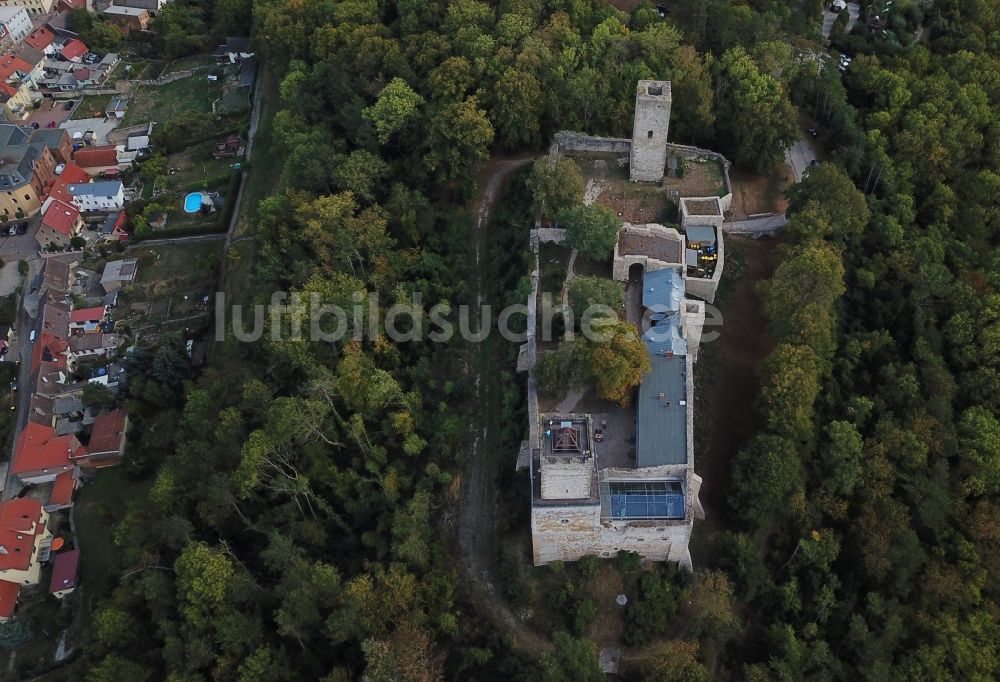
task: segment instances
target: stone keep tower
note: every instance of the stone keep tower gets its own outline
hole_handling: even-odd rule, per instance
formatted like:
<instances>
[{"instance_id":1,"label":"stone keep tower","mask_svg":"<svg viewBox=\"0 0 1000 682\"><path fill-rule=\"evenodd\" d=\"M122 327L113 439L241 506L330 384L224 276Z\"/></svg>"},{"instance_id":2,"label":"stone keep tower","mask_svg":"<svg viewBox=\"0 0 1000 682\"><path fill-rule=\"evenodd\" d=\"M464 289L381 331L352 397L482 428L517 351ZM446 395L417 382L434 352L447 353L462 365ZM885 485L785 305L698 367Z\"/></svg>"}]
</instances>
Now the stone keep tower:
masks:
<instances>
[{"instance_id":1,"label":"stone keep tower","mask_svg":"<svg viewBox=\"0 0 1000 682\"><path fill-rule=\"evenodd\" d=\"M669 81L640 80L637 87L633 134L630 155L630 181L660 182L664 174L666 159L666 148L671 106L671 85Z\"/></svg>"}]
</instances>

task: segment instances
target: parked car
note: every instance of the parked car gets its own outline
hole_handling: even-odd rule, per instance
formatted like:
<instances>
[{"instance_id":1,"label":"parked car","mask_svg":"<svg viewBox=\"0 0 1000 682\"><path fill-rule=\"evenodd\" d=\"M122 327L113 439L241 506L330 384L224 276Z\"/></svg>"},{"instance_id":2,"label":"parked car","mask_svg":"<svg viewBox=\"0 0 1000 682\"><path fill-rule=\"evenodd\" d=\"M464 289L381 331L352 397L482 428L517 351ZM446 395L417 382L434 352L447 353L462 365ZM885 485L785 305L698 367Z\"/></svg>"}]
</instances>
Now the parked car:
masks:
<instances>
[{"instance_id":1,"label":"parked car","mask_svg":"<svg viewBox=\"0 0 1000 682\"><path fill-rule=\"evenodd\" d=\"M32 128L37 130L38 129L40 128L40 124L37 122L32 122L31 125Z\"/></svg>"},{"instance_id":2,"label":"parked car","mask_svg":"<svg viewBox=\"0 0 1000 682\"><path fill-rule=\"evenodd\" d=\"M51 120L47 125L47 128L51 129L56 127L57 124L55 120Z\"/></svg>"},{"instance_id":3,"label":"parked car","mask_svg":"<svg viewBox=\"0 0 1000 682\"><path fill-rule=\"evenodd\" d=\"M29 337L29 341L30 343L34 343L36 339L37 334L37 330L33 329L31 330Z\"/></svg>"},{"instance_id":4,"label":"parked car","mask_svg":"<svg viewBox=\"0 0 1000 682\"><path fill-rule=\"evenodd\" d=\"M63 109L66 111L73 109L74 103L74 101L68 101L64 104Z\"/></svg>"}]
</instances>

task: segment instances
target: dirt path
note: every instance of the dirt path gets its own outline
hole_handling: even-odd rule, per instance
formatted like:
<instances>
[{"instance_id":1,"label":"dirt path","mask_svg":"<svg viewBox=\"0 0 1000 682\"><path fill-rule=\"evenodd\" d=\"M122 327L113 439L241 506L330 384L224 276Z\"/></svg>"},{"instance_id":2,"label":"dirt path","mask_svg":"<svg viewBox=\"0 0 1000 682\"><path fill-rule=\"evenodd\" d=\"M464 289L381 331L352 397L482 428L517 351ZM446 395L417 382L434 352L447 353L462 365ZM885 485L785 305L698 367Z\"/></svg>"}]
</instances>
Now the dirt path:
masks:
<instances>
[{"instance_id":1,"label":"dirt path","mask_svg":"<svg viewBox=\"0 0 1000 682\"><path fill-rule=\"evenodd\" d=\"M495 626L513 638L516 646L533 654L539 654L551 649L551 644L522 623L510 610L496 591L496 503L495 488L498 463L514 455L498 451L493 436L499 428L497 406L500 401L499 388L494 378L499 373L497 343L505 343L496 335L490 335L482 343L474 344L470 365L474 384L473 429L461 481L458 520L458 544L469 587L469 595L481 613L487 614ZM471 237L476 268L473 284L476 304L471 327L477 329L481 319L480 308L485 303L491 303L490 260L488 233L492 211L505 181L514 170L529 162L531 158L489 161L482 169L478 179L479 193L472 206L474 218Z\"/></svg>"}]
</instances>

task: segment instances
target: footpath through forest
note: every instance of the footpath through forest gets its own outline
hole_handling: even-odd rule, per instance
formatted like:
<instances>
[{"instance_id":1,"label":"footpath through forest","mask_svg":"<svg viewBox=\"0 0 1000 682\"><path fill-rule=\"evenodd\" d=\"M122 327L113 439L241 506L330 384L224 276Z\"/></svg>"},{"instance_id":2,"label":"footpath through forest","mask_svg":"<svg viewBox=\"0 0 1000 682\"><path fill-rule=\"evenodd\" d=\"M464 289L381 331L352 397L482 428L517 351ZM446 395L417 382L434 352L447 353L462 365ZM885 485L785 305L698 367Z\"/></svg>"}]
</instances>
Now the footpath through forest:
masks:
<instances>
[{"instance_id":1,"label":"footpath through forest","mask_svg":"<svg viewBox=\"0 0 1000 682\"><path fill-rule=\"evenodd\" d=\"M513 464L514 453L504 453L496 447L501 396L497 376L504 368L497 366L501 354L498 344L507 343L496 334L490 334L481 342L473 345L470 355L470 374L475 387L474 404L470 410L473 426L462 476L458 520L458 544L469 587L469 596L481 612L489 615L495 627L510 635L518 648L535 655L552 650L551 643L520 621L507 606L496 588L497 506L496 487L499 466ZM491 254L489 232L493 211L506 179L518 168L530 162L530 158L519 159L494 159L483 165L478 178L478 194L471 207L473 218L471 238L475 267L471 283L476 304L470 327L476 330L481 321L480 306L492 303L491 263L507 259L508 254Z\"/></svg>"}]
</instances>

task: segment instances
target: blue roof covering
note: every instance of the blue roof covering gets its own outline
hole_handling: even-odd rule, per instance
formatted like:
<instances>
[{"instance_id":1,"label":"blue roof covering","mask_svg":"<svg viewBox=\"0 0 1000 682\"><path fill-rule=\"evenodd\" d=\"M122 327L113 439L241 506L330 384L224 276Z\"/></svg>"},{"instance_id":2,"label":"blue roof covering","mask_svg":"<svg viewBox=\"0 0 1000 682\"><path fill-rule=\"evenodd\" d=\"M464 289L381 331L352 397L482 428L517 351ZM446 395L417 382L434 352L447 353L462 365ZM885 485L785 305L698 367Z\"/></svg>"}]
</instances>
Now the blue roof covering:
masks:
<instances>
[{"instance_id":1,"label":"blue roof covering","mask_svg":"<svg viewBox=\"0 0 1000 682\"><path fill-rule=\"evenodd\" d=\"M659 270L649 271L644 274L643 283L642 303L644 307L656 312L678 311L685 294L685 284L679 268L666 268Z\"/></svg>"},{"instance_id":2,"label":"blue roof covering","mask_svg":"<svg viewBox=\"0 0 1000 682\"><path fill-rule=\"evenodd\" d=\"M672 313L655 324L643 334L643 338L650 355L661 356L669 354L678 355L687 355L687 340L683 338L680 329L680 319L678 313Z\"/></svg>"},{"instance_id":3,"label":"blue roof covering","mask_svg":"<svg viewBox=\"0 0 1000 682\"><path fill-rule=\"evenodd\" d=\"M608 511L613 519L683 518L685 514L683 486L680 481L611 481L609 485L610 507Z\"/></svg>"}]
</instances>

